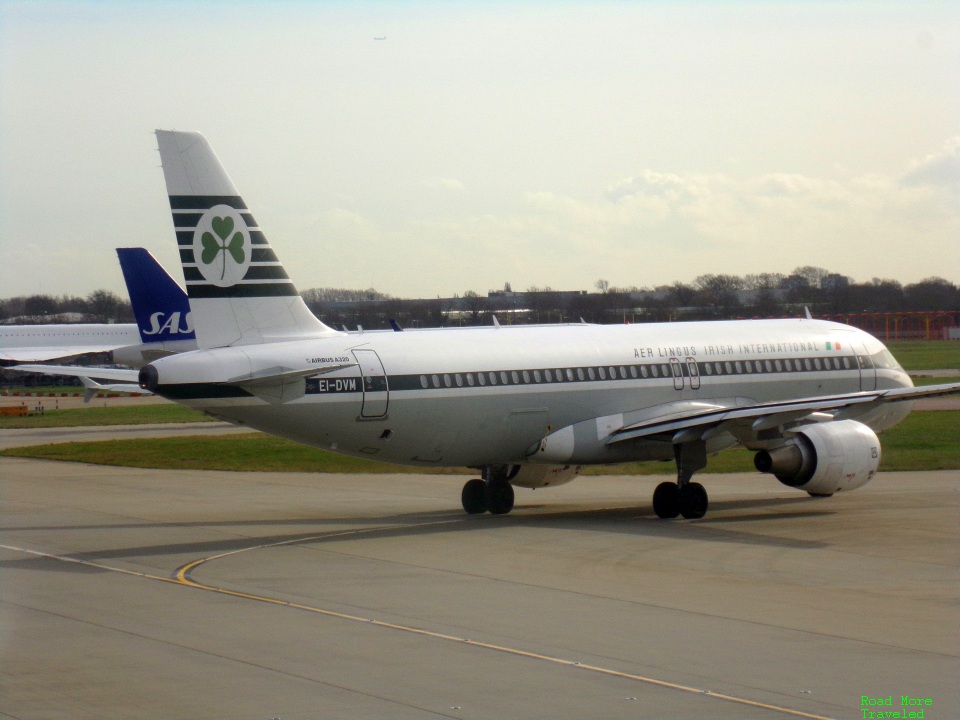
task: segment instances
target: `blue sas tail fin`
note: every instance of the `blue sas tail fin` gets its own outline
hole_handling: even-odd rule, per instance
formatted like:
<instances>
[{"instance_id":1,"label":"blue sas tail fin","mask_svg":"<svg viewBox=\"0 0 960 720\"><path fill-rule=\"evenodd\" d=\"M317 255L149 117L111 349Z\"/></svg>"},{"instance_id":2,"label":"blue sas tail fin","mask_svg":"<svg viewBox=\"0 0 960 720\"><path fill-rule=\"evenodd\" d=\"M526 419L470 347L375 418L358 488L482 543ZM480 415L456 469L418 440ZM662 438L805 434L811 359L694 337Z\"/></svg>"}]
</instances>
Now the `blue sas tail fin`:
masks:
<instances>
[{"instance_id":1,"label":"blue sas tail fin","mask_svg":"<svg viewBox=\"0 0 960 720\"><path fill-rule=\"evenodd\" d=\"M145 248L117 248L117 253L141 338L144 344L196 339L192 324L189 302L186 293Z\"/></svg>"}]
</instances>

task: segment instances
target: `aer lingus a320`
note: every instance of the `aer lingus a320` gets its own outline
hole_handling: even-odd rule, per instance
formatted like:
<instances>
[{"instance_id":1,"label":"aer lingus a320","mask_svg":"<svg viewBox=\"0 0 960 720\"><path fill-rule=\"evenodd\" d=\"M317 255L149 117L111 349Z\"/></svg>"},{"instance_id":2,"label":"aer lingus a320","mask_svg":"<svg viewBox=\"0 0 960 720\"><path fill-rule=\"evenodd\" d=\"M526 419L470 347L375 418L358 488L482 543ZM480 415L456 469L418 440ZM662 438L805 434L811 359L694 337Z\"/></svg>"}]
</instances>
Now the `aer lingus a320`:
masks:
<instances>
[{"instance_id":1,"label":"aer lingus a320","mask_svg":"<svg viewBox=\"0 0 960 720\"><path fill-rule=\"evenodd\" d=\"M911 407L905 400L959 392L960 384L916 388L881 341L843 324L806 319L619 325L498 326L397 332L343 333L326 326L310 313L251 213L204 137L198 133L157 131L159 149L199 349L156 360L139 371L142 388L218 417L298 442L355 456L422 466L469 466L483 475L464 484L461 503L468 513L507 513L514 507L514 487L546 487L572 481L583 465L674 459L678 481L659 484L652 502L659 517L703 517L709 503L704 487L691 479L712 453L739 445L755 451L758 469L801 491L823 496L860 487L876 474L882 449L876 434L904 419Z\"/></svg>"}]
</instances>

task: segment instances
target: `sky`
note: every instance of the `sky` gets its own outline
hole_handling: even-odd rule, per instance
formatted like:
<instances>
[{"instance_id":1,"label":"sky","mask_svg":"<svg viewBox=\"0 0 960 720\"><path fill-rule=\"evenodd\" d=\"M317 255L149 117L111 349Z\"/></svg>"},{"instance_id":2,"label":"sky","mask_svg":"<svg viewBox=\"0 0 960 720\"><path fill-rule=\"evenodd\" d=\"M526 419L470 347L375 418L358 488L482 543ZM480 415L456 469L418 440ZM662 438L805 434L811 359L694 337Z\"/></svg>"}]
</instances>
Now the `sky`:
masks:
<instances>
[{"instance_id":1,"label":"sky","mask_svg":"<svg viewBox=\"0 0 960 720\"><path fill-rule=\"evenodd\" d=\"M18 2L0 0L0 298L39 293L84 296L99 288L125 294L114 247L145 246L182 282L153 129L197 130L208 138L298 288L370 288L399 297L436 297L513 287L592 291L600 278L614 287L652 287L712 274L789 273L798 266L819 266L861 282L887 277L907 284L935 275L960 284L960 2L639 1L635 2Z\"/></svg>"}]
</instances>

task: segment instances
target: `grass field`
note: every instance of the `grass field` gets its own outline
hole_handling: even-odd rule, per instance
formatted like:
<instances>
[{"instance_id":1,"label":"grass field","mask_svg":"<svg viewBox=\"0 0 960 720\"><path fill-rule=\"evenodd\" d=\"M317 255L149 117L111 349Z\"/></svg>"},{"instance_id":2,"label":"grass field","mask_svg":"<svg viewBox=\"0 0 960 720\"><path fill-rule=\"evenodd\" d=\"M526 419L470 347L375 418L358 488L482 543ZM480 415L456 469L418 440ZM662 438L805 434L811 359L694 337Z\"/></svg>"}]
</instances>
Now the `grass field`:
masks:
<instances>
[{"instance_id":1,"label":"grass field","mask_svg":"<svg viewBox=\"0 0 960 720\"><path fill-rule=\"evenodd\" d=\"M24 417L0 417L0 429L22 429L60 427L137 424L197 422L213 420L200 412L172 403L168 404L152 404L118 407L88 407L59 410L51 410L41 414Z\"/></svg>"},{"instance_id":2,"label":"grass field","mask_svg":"<svg viewBox=\"0 0 960 720\"><path fill-rule=\"evenodd\" d=\"M335 473L456 472L460 469L427 470L343 456L257 433L219 437L195 437L57 444L10 449L0 455L147 468L282 472L322 472ZM960 469L960 411L913 413L902 423L883 435L882 470L921 470ZM729 450L710 458L707 472L753 472L752 453L745 450ZM661 462L587 468L585 474L661 474L674 472L672 463Z\"/></svg>"},{"instance_id":3,"label":"grass field","mask_svg":"<svg viewBox=\"0 0 960 720\"><path fill-rule=\"evenodd\" d=\"M956 341L890 341L885 344L902 366L908 371L938 369L960 369L960 342Z\"/></svg>"}]
</instances>

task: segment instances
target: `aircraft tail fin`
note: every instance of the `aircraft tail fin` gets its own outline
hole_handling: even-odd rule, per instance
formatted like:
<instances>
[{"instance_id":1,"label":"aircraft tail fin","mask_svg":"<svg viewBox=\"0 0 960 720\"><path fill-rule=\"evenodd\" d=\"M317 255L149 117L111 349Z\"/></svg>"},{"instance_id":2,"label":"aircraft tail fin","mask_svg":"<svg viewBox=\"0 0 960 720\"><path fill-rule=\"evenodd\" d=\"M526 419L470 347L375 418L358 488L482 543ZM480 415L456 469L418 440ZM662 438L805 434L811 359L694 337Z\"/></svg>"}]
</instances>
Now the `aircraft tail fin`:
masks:
<instances>
[{"instance_id":1,"label":"aircraft tail fin","mask_svg":"<svg viewBox=\"0 0 960 720\"><path fill-rule=\"evenodd\" d=\"M310 312L206 139L200 133L156 130L158 145L198 344L200 348L253 344L331 335L337 332L323 324Z\"/></svg>"},{"instance_id":2,"label":"aircraft tail fin","mask_svg":"<svg viewBox=\"0 0 960 720\"><path fill-rule=\"evenodd\" d=\"M177 283L145 248L117 248L117 253L142 342L146 344L180 340L195 340L187 295Z\"/></svg>"}]
</instances>

